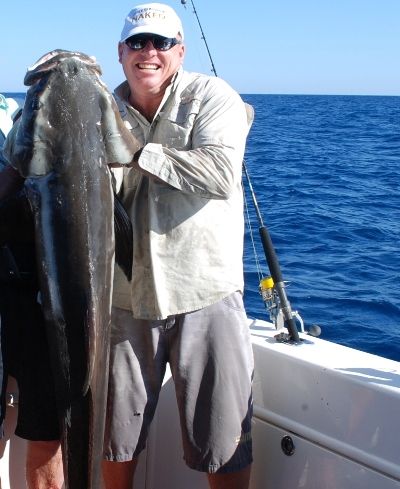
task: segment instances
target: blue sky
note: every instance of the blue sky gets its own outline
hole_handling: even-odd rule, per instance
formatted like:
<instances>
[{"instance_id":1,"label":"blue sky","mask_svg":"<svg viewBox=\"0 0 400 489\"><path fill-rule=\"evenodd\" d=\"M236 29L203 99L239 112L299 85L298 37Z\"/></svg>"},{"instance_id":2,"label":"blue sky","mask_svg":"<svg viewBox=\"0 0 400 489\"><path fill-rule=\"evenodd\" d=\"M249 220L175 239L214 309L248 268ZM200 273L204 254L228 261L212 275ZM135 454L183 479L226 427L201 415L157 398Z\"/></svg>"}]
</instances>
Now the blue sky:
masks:
<instances>
[{"instance_id":1,"label":"blue sky","mask_svg":"<svg viewBox=\"0 0 400 489\"><path fill-rule=\"evenodd\" d=\"M219 76L225 79L240 93L343 94L400 95L400 0L257 0L251 1L205 0L194 0ZM1 53L0 92L24 91L23 80L26 69L45 53L56 48L82 51L95 56L103 68L103 79L112 90L122 80L123 74L117 59L117 44L124 17L137 2L125 0L112 1L70 0L66 2L21 0L6 0L1 9L0 41L3 48ZM211 73L211 67L191 5L189 0L184 8L180 0L164 1L175 8L184 23L187 48L185 67L190 70Z\"/></svg>"}]
</instances>

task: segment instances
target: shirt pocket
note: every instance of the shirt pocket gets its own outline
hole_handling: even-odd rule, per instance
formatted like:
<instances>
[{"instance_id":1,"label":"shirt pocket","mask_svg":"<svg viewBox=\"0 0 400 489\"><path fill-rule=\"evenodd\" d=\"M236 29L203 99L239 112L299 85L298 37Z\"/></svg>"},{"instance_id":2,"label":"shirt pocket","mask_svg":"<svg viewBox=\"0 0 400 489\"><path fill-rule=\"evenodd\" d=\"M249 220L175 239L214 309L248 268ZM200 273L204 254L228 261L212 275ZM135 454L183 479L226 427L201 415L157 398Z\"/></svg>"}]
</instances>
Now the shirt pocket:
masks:
<instances>
[{"instance_id":1,"label":"shirt pocket","mask_svg":"<svg viewBox=\"0 0 400 489\"><path fill-rule=\"evenodd\" d=\"M180 150L191 149L191 137L196 118L200 110L201 101L197 98L193 97L188 97L183 99L182 99L180 103L172 107L173 108L164 114L160 114L160 118L157 132L164 146Z\"/></svg>"},{"instance_id":2,"label":"shirt pocket","mask_svg":"<svg viewBox=\"0 0 400 489\"><path fill-rule=\"evenodd\" d=\"M138 143L143 145L146 143L145 138L145 134L143 129L139 123L134 118L130 117L124 120L124 123L131 133L136 139Z\"/></svg>"}]
</instances>

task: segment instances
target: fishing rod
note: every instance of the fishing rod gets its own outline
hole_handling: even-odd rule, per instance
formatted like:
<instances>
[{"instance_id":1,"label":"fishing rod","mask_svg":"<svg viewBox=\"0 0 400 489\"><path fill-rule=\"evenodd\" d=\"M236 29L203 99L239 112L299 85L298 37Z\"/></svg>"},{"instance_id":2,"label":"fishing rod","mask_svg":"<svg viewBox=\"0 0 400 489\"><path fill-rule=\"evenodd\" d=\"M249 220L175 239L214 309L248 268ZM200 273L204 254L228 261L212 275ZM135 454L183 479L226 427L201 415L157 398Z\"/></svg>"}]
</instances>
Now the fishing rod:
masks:
<instances>
[{"instance_id":1,"label":"fishing rod","mask_svg":"<svg viewBox=\"0 0 400 489\"><path fill-rule=\"evenodd\" d=\"M264 251L271 277L266 277L260 281L260 292L277 330L280 325L282 314L283 324L287 329L290 335L281 333L275 337L278 341L288 341L298 343L300 339L295 321L295 317L299 318L298 314L293 312L285 290L285 286L278 258L269 232L264 223L258 204L245 161L243 161L243 168L246 178L259 224L259 232L261 241Z\"/></svg>"},{"instance_id":2,"label":"fishing rod","mask_svg":"<svg viewBox=\"0 0 400 489\"><path fill-rule=\"evenodd\" d=\"M202 37L201 37L204 42L212 67L211 70L214 74L217 78L218 77L214 63L208 45L205 35L203 31L201 23L194 4L193 0L190 0L193 9L193 13L195 14L200 30ZM187 1L185 0L181 0L181 4L185 6L186 6Z\"/></svg>"},{"instance_id":3,"label":"fishing rod","mask_svg":"<svg viewBox=\"0 0 400 489\"><path fill-rule=\"evenodd\" d=\"M279 342L301 343L295 319L296 318L302 323L301 319L297 312L293 312L285 290L285 285L278 259L270 234L264 223L250 177L245 160L243 160L243 168L251 195L259 224L259 233L265 256L271 276L265 278L260 281L260 292L270 315L271 320L274 322L276 329L280 329L280 325L287 327L288 333L280 333L274 337ZM193 0L190 1L200 29L201 33L211 64L213 73L217 76L216 70L210 50L198 15ZM181 4L186 6L187 0L181 0Z\"/></svg>"}]
</instances>

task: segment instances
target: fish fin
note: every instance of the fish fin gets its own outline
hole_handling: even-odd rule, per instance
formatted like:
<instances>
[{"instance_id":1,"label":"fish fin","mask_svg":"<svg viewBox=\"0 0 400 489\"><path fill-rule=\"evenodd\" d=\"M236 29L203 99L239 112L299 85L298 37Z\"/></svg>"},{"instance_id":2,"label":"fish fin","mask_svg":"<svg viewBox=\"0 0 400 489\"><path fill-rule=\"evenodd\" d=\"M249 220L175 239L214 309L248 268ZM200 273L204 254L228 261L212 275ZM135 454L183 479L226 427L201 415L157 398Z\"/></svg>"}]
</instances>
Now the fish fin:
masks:
<instances>
[{"instance_id":1,"label":"fish fin","mask_svg":"<svg viewBox=\"0 0 400 489\"><path fill-rule=\"evenodd\" d=\"M118 163L123 165L131 163L135 153L143 146L124 124L121 117L116 103L113 97L110 93L104 93L100 100L100 105L102 113L101 128L106 151L106 164Z\"/></svg>"},{"instance_id":2,"label":"fish fin","mask_svg":"<svg viewBox=\"0 0 400 489\"><path fill-rule=\"evenodd\" d=\"M26 178L31 177L38 177L46 175L53 169L53 163L54 158L48 135L52 130L49 124L47 116L42 114L42 104L40 98L48 83L48 74L31 86L27 92L25 102L20 116L15 122L9 133L8 139L6 140L4 151L6 158L18 171L22 177Z\"/></svg>"},{"instance_id":3,"label":"fish fin","mask_svg":"<svg viewBox=\"0 0 400 489\"><path fill-rule=\"evenodd\" d=\"M132 277L133 253L133 233L132 224L126 211L121 202L115 194L114 197L114 220L115 242L115 259L117 263L123 271L129 281L131 281Z\"/></svg>"}]
</instances>

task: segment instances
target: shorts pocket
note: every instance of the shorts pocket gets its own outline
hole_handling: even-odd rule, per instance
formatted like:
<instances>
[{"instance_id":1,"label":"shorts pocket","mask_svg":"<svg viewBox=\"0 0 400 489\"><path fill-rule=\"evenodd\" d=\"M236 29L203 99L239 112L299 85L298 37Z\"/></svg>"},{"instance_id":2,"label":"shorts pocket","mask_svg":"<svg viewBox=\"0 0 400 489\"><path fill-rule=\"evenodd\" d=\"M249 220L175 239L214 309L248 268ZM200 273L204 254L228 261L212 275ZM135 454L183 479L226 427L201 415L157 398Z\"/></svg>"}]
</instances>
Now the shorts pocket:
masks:
<instances>
[{"instance_id":1,"label":"shorts pocket","mask_svg":"<svg viewBox=\"0 0 400 489\"><path fill-rule=\"evenodd\" d=\"M236 291L223 299L222 301L224 305L233 310L238 311L245 312L242 293L240 291Z\"/></svg>"}]
</instances>

